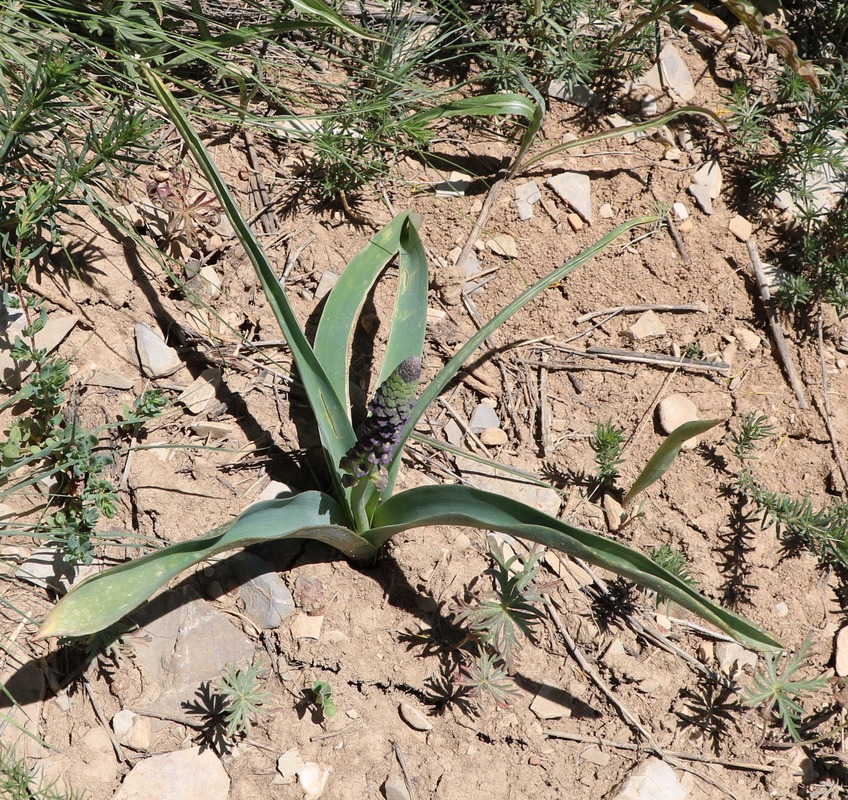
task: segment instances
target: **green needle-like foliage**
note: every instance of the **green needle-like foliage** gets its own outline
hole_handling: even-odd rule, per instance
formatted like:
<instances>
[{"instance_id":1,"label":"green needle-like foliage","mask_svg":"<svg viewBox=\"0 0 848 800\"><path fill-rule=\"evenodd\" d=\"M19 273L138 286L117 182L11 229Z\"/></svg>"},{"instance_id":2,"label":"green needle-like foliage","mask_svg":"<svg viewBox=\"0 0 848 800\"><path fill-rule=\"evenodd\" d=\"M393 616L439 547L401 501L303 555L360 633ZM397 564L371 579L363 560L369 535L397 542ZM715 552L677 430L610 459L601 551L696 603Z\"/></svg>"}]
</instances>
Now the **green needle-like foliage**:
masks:
<instances>
[{"instance_id":1,"label":"green needle-like foliage","mask_svg":"<svg viewBox=\"0 0 848 800\"><path fill-rule=\"evenodd\" d=\"M262 713L266 711L270 701L270 695L260 686L260 676L263 670L259 665L252 663L243 668L229 667L218 683L218 691L225 701L224 720L226 724L226 735L231 738L239 734L248 735L251 726Z\"/></svg>"}]
</instances>

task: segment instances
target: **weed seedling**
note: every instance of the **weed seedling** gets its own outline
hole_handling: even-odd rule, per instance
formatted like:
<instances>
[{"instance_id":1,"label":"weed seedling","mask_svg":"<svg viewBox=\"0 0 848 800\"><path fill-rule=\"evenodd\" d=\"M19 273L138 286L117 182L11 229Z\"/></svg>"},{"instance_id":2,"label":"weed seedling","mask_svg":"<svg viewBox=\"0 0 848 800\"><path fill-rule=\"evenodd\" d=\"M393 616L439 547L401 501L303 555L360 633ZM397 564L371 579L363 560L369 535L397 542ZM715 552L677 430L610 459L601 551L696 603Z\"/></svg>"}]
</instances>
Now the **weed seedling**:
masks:
<instances>
[{"instance_id":1,"label":"weed seedling","mask_svg":"<svg viewBox=\"0 0 848 800\"><path fill-rule=\"evenodd\" d=\"M812 642L809 636L794 656L785 662L784 669L780 672L780 664L783 654L765 654L763 668L755 673L753 686L745 692L744 704L750 707L762 708L766 715L776 712L785 731L796 741L801 741L799 725L804 713L801 701L805 696L822 690L828 685L828 677L796 678L797 673L804 665Z\"/></svg>"},{"instance_id":2,"label":"weed seedling","mask_svg":"<svg viewBox=\"0 0 848 800\"><path fill-rule=\"evenodd\" d=\"M262 667L254 662L241 669L230 665L218 682L217 689L224 701L224 717L227 737L232 738L238 735L247 736L252 725L260 715L267 712L270 699L268 692L261 688L259 679L263 671Z\"/></svg>"},{"instance_id":3,"label":"weed seedling","mask_svg":"<svg viewBox=\"0 0 848 800\"><path fill-rule=\"evenodd\" d=\"M614 485L619 476L618 466L624 462L621 456L624 443L624 429L615 426L611 420L597 425L590 441L590 445L595 454L595 460L597 465L596 472L598 480L602 487L608 488Z\"/></svg>"},{"instance_id":4,"label":"weed seedling","mask_svg":"<svg viewBox=\"0 0 848 800\"><path fill-rule=\"evenodd\" d=\"M317 680L313 684L310 689L315 705L323 712L324 716L328 718L336 715L338 709L332 697L332 688L328 681Z\"/></svg>"},{"instance_id":5,"label":"weed seedling","mask_svg":"<svg viewBox=\"0 0 848 800\"><path fill-rule=\"evenodd\" d=\"M685 553L666 544L653 548L649 553L650 558L658 565L672 574L685 583L695 588L696 584L688 569L688 562ZM656 593L654 593L657 608L664 605L667 609L670 602L668 598Z\"/></svg>"}]
</instances>

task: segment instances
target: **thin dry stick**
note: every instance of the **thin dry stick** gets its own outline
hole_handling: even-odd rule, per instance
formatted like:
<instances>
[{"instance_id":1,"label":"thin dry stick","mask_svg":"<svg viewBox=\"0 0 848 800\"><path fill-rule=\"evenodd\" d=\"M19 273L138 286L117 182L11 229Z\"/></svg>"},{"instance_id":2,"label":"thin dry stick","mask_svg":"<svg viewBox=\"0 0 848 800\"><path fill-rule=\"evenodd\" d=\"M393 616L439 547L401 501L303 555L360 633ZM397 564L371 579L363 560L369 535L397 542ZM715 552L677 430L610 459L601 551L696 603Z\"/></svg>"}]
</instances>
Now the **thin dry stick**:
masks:
<instances>
[{"instance_id":1,"label":"thin dry stick","mask_svg":"<svg viewBox=\"0 0 848 800\"><path fill-rule=\"evenodd\" d=\"M668 313L706 313L710 310L706 303L700 302L690 305L676 305L654 304L619 306L593 311L576 318L575 323L578 324L589 321L599 316L638 313L649 311Z\"/></svg>"},{"instance_id":2,"label":"thin dry stick","mask_svg":"<svg viewBox=\"0 0 848 800\"><path fill-rule=\"evenodd\" d=\"M395 755L403 776L408 795L411 800L413 800L413 789L411 780L403 754L397 742L392 741L391 743L394 749Z\"/></svg>"},{"instance_id":3,"label":"thin dry stick","mask_svg":"<svg viewBox=\"0 0 848 800\"><path fill-rule=\"evenodd\" d=\"M822 304L820 297L818 301L817 326L817 333L818 349L822 378L822 402L823 408L819 408L829 435L834 456L840 471L846 489L848 489L848 473L841 456L839 445L831 424L831 415L829 399L829 387L827 375L827 370L824 358L823 327ZM845 490L841 494L845 498Z\"/></svg>"},{"instance_id":4,"label":"thin dry stick","mask_svg":"<svg viewBox=\"0 0 848 800\"><path fill-rule=\"evenodd\" d=\"M272 207L273 203L267 192L264 179L261 173L260 162L256 153L251 132L243 129L243 135L252 172L251 177L254 184L259 201L256 205L262 210L260 217L262 226L265 233L277 233L279 228L275 214Z\"/></svg>"},{"instance_id":5,"label":"thin dry stick","mask_svg":"<svg viewBox=\"0 0 848 800\"><path fill-rule=\"evenodd\" d=\"M633 714L617 699L593 665L587 660L576 643L571 637L564 625L551 600L545 595L544 602L549 614L573 658L590 678L627 723L631 726L646 740L656 753L663 757L663 752L651 733L645 728L637 717Z\"/></svg>"},{"instance_id":6,"label":"thin dry stick","mask_svg":"<svg viewBox=\"0 0 848 800\"><path fill-rule=\"evenodd\" d=\"M683 760L720 765L732 769L770 773L776 770L774 766L765 765L748 762L739 762L707 755L677 751L665 751L666 756ZM642 745L608 740L596 737L552 729L545 729L544 734L550 738L561 739L583 743L596 744L600 746L616 749L631 751L639 751L644 749Z\"/></svg>"},{"instance_id":7,"label":"thin dry stick","mask_svg":"<svg viewBox=\"0 0 848 800\"><path fill-rule=\"evenodd\" d=\"M547 387L548 375L547 363L548 359L547 353L543 351L539 374L539 402L540 414L539 418L541 439L542 455L544 456L550 453L553 448L551 410Z\"/></svg>"},{"instance_id":8,"label":"thin dry stick","mask_svg":"<svg viewBox=\"0 0 848 800\"><path fill-rule=\"evenodd\" d=\"M497 200L504 184L509 176L509 166L504 166L498 173L489 191L481 209L456 262L456 268L463 271L465 263L474 247L475 243L482 233L488 221L493 205Z\"/></svg>"},{"instance_id":9,"label":"thin dry stick","mask_svg":"<svg viewBox=\"0 0 848 800\"><path fill-rule=\"evenodd\" d=\"M684 263L691 266L692 262L690 257L679 234L675 225L671 213L667 214L665 219L668 229L677 248L680 254L683 259Z\"/></svg>"},{"instance_id":10,"label":"thin dry stick","mask_svg":"<svg viewBox=\"0 0 848 800\"><path fill-rule=\"evenodd\" d=\"M99 722L106 732L112 746L119 761L126 763L127 759L120 744L112 731L108 720L103 712L101 707L95 696L88 679L85 674L81 674L80 679Z\"/></svg>"},{"instance_id":11,"label":"thin dry stick","mask_svg":"<svg viewBox=\"0 0 848 800\"><path fill-rule=\"evenodd\" d=\"M803 385L798 376L773 304L770 292L756 244L753 239L749 239L747 245L761 298L768 318L775 345L786 375L795 394L799 407L805 410L809 408L804 392Z\"/></svg>"}]
</instances>

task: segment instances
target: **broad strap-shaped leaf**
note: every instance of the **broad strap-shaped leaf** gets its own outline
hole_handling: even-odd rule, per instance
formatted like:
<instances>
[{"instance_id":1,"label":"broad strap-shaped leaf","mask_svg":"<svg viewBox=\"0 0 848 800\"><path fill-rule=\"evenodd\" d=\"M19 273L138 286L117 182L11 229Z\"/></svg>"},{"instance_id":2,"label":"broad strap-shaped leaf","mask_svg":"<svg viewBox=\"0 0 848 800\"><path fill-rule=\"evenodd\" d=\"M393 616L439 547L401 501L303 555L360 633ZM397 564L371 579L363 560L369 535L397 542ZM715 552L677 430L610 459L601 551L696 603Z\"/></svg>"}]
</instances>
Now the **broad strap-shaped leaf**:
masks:
<instances>
[{"instance_id":1,"label":"broad strap-shaped leaf","mask_svg":"<svg viewBox=\"0 0 848 800\"><path fill-rule=\"evenodd\" d=\"M373 516L373 528L365 536L377 547L397 533L412 528L442 524L459 525L508 533L542 544L609 570L676 602L731 635L746 646L764 651L781 650L781 644L746 619L729 611L714 603L675 576L660 567L642 553L598 534L573 526L510 498L461 485L447 486L424 486L405 491L391 497L378 507Z\"/></svg>"},{"instance_id":2,"label":"broad strap-shaped leaf","mask_svg":"<svg viewBox=\"0 0 848 800\"><path fill-rule=\"evenodd\" d=\"M341 457L355 443L355 436L345 406L330 382L325 371L308 342L278 280L277 276L255 233L247 224L236 201L199 136L183 112L179 104L158 76L148 68L140 67L141 71L168 116L179 132L211 186L257 273L266 296L290 348L318 427L329 468L336 486L338 496L343 496L343 490L336 469Z\"/></svg>"},{"instance_id":3,"label":"broad strap-shaped leaf","mask_svg":"<svg viewBox=\"0 0 848 800\"><path fill-rule=\"evenodd\" d=\"M634 482L631 488L624 499L622 504L625 508L637 495L662 477L670 467L686 441L705 432L721 422L720 418L710 420L694 420L679 426L662 442Z\"/></svg>"},{"instance_id":4,"label":"broad strap-shaped leaf","mask_svg":"<svg viewBox=\"0 0 848 800\"><path fill-rule=\"evenodd\" d=\"M377 549L347 528L347 515L332 497L319 492L311 491L288 498L265 501L251 506L230 524L195 539L175 544L92 576L75 587L50 611L40 628L38 638L57 636L81 636L99 631L119 620L139 606L178 574L201 561L219 553L261 542L290 538L314 539L335 547L351 559L366 559L374 556Z\"/></svg>"},{"instance_id":5,"label":"broad strap-shaped leaf","mask_svg":"<svg viewBox=\"0 0 848 800\"><path fill-rule=\"evenodd\" d=\"M411 212L405 212L397 216L373 237L369 243L354 256L344 269L328 297L320 318L314 341L314 351L337 394L349 410L349 366L353 339L363 306L379 276L394 257L399 254L399 285L394 314L386 362L400 354L397 362L388 367L388 375L404 358L421 355L426 317L427 264ZM398 315L405 321L407 340L401 341L395 331ZM420 296L421 276L422 272L424 289L423 305ZM414 307L409 297L411 290L418 305Z\"/></svg>"}]
</instances>

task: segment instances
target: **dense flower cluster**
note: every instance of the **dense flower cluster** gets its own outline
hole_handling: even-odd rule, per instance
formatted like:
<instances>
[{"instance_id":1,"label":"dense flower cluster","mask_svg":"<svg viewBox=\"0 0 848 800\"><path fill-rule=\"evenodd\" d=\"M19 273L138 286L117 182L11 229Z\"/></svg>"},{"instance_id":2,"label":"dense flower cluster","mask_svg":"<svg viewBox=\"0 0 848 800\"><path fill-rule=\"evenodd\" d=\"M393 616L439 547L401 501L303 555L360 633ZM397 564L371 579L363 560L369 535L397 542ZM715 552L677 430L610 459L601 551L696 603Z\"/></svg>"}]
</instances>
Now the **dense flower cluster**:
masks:
<instances>
[{"instance_id":1,"label":"dense flower cluster","mask_svg":"<svg viewBox=\"0 0 848 800\"><path fill-rule=\"evenodd\" d=\"M367 417L361 428L357 442L340 461L340 469L346 473L345 485L352 485L367 476L378 475L391 461L400 439L401 433L414 404L417 388L421 373L421 358L411 357L403 361L377 390L369 404Z\"/></svg>"}]
</instances>

